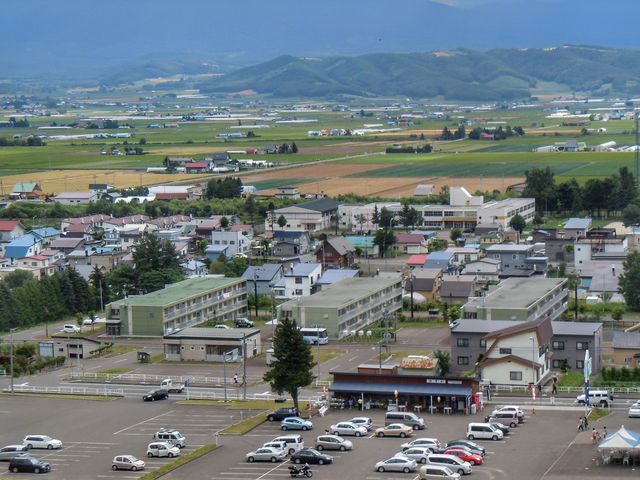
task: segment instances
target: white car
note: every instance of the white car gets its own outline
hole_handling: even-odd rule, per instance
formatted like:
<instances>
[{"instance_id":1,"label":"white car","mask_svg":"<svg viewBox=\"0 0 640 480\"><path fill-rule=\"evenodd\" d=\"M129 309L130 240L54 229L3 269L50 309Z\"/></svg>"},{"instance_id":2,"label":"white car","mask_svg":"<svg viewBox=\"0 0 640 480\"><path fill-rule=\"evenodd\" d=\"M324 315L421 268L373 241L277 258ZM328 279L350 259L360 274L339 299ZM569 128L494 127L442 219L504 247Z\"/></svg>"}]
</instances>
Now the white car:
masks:
<instances>
[{"instance_id":1,"label":"white car","mask_svg":"<svg viewBox=\"0 0 640 480\"><path fill-rule=\"evenodd\" d=\"M213 327L213 328L222 329L230 329L230 327L226 325L222 324L218 324Z\"/></svg>"},{"instance_id":2,"label":"white car","mask_svg":"<svg viewBox=\"0 0 640 480\"><path fill-rule=\"evenodd\" d=\"M354 436L358 437L367 435L368 431L366 427L357 425L351 422L341 422L330 426L329 430L333 435L350 436Z\"/></svg>"},{"instance_id":3,"label":"white car","mask_svg":"<svg viewBox=\"0 0 640 480\"><path fill-rule=\"evenodd\" d=\"M415 460L406 457L400 456L396 456L386 460L380 461L375 464L374 470L381 472L391 471L392 472L399 472L408 473L413 472L417 469L417 464Z\"/></svg>"},{"instance_id":4,"label":"white car","mask_svg":"<svg viewBox=\"0 0 640 480\"><path fill-rule=\"evenodd\" d=\"M84 318L82 322L83 325L86 326L91 326L94 324L94 320L91 318Z\"/></svg>"},{"instance_id":5,"label":"white car","mask_svg":"<svg viewBox=\"0 0 640 480\"><path fill-rule=\"evenodd\" d=\"M147 452L147 457L167 457L171 458L179 456L181 452L179 448L168 442L153 442L148 445Z\"/></svg>"},{"instance_id":6,"label":"white car","mask_svg":"<svg viewBox=\"0 0 640 480\"><path fill-rule=\"evenodd\" d=\"M363 426L364 427L369 431L372 429L373 425L371 418L367 417L355 417L347 421L355 424L359 426Z\"/></svg>"},{"instance_id":7,"label":"white car","mask_svg":"<svg viewBox=\"0 0 640 480\"><path fill-rule=\"evenodd\" d=\"M429 448L423 447L410 447L403 450L395 455L397 457L404 457L412 459L419 463L423 464L427 463L428 457L432 452Z\"/></svg>"},{"instance_id":8,"label":"white car","mask_svg":"<svg viewBox=\"0 0 640 480\"><path fill-rule=\"evenodd\" d=\"M519 418L523 418L524 416L524 412L519 406L513 405L505 405L493 411L492 414L502 412L509 412L516 413L517 417Z\"/></svg>"},{"instance_id":9,"label":"white car","mask_svg":"<svg viewBox=\"0 0 640 480\"><path fill-rule=\"evenodd\" d=\"M28 449L34 448L35 449L57 449L62 448L63 445L61 441L50 437L45 435L27 435L23 441L23 445L27 446Z\"/></svg>"},{"instance_id":10,"label":"white car","mask_svg":"<svg viewBox=\"0 0 640 480\"><path fill-rule=\"evenodd\" d=\"M63 327L62 332L67 333L80 333L81 329L79 326L71 324L65 324Z\"/></svg>"},{"instance_id":11,"label":"white car","mask_svg":"<svg viewBox=\"0 0 640 480\"><path fill-rule=\"evenodd\" d=\"M428 449L432 453L441 451L442 447L438 439L434 438L419 438L409 442L405 443L401 445L401 450L403 451L409 448L416 447L420 447Z\"/></svg>"},{"instance_id":12,"label":"white car","mask_svg":"<svg viewBox=\"0 0 640 480\"><path fill-rule=\"evenodd\" d=\"M278 449L271 447L262 447L246 454L246 460L251 463L257 461L268 461L273 463L284 460L286 456L287 452L284 450Z\"/></svg>"},{"instance_id":13,"label":"white car","mask_svg":"<svg viewBox=\"0 0 640 480\"><path fill-rule=\"evenodd\" d=\"M630 407L628 412L628 416L631 418L635 418L640 417L640 401L638 401L633 404Z\"/></svg>"},{"instance_id":14,"label":"white car","mask_svg":"<svg viewBox=\"0 0 640 480\"><path fill-rule=\"evenodd\" d=\"M438 465L425 465L420 468L419 476L420 480L459 480L461 476L459 473L452 471L449 467Z\"/></svg>"}]
</instances>

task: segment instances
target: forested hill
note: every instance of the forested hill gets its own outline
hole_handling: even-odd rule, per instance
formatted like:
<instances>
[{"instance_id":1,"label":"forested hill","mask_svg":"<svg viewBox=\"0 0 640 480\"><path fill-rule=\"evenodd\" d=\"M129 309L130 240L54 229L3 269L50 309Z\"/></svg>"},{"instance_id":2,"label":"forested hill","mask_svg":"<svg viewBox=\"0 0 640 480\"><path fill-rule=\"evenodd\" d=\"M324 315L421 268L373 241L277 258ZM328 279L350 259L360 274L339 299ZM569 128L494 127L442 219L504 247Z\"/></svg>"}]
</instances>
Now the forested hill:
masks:
<instances>
[{"instance_id":1,"label":"forested hill","mask_svg":"<svg viewBox=\"0 0 640 480\"><path fill-rule=\"evenodd\" d=\"M640 93L640 50L617 49L583 46L563 46L544 49L495 49L484 52L469 50L461 50L406 54L370 54L352 57L338 56L317 59L280 56L270 61L247 67L197 85L205 93L230 93L250 90L283 98L292 97L333 97L342 95L375 96L438 97L460 100L504 100L524 98L534 95L541 82L554 82L556 89L599 96L612 94L626 96Z\"/></svg>"}]
</instances>

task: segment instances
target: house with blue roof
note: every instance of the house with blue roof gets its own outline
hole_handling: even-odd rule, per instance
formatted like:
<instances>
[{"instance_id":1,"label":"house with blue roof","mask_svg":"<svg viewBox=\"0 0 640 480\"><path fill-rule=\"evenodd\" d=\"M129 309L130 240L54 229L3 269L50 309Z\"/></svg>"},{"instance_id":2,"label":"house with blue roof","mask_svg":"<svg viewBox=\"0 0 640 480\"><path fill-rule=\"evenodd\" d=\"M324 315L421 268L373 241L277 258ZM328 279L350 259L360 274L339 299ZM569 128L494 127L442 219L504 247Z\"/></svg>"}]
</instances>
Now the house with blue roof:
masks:
<instances>
[{"instance_id":1,"label":"house with blue roof","mask_svg":"<svg viewBox=\"0 0 640 480\"><path fill-rule=\"evenodd\" d=\"M284 275L273 287L273 291L277 298L293 298L311 295L317 291L317 283L322 274L322 265L319 263L298 263L285 266Z\"/></svg>"},{"instance_id":2,"label":"house with blue roof","mask_svg":"<svg viewBox=\"0 0 640 480\"><path fill-rule=\"evenodd\" d=\"M592 223L592 219L587 217L588 218L569 218L564 226L565 238L573 239L586 238L587 232L591 229Z\"/></svg>"},{"instance_id":3,"label":"house with blue roof","mask_svg":"<svg viewBox=\"0 0 640 480\"><path fill-rule=\"evenodd\" d=\"M228 256L229 245L211 245L205 248L204 254L212 262L217 260L221 255Z\"/></svg>"},{"instance_id":4,"label":"house with blue roof","mask_svg":"<svg viewBox=\"0 0 640 480\"><path fill-rule=\"evenodd\" d=\"M271 295L273 286L281 280L283 276L283 265L278 263L276 264L271 264L267 263L259 266L249 266L245 271L242 276L246 281L247 289L248 293L252 294L257 290L257 295Z\"/></svg>"},{"instance_id":5,"label":"house with blue roof","mask_svg":"<svg viewBox=\"0 0 640 480\"><path fill-rule=\"evenodd\" d=\"M60 238L60 231L52 227L42 227L33 229L26 234L31 235L38 239L42 241L43 245L47 245L51 242Z\"/></svg>"},{"instance_id":6,"label":"house with blue roof","mask_svg":"<svg viewBox=\"0 0 640 480\"><path fill-rule=\"evenodd\" d=\"M425 262L424 267L426 269L431 269L435 268L439 269L443 271L449 271L454 268L453 263L454 253L446 251L437 251L429 254Z\"/></svg>"},{"instance_id":7,"label":"house with blue roof","mask_svg":"<svg viewBox=\"0 0 640 480\"><path fill-rule=\"evenodd\" d=\"M32 235L26 234L13 240L5 246L5 257L13 263L16 260L39 254L42 249L42 240L36 238Z\"/></svg>"}]
</instances>

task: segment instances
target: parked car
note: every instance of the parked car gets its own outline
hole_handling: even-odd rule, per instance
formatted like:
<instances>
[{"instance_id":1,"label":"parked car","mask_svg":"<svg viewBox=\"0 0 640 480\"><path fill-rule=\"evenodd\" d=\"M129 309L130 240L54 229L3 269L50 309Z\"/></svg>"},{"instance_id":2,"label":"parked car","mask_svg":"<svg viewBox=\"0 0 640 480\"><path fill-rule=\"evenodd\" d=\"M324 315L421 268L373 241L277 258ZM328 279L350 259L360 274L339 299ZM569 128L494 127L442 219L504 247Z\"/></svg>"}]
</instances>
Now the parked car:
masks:
<instances>
[{"instance_id":1,"label":"parked car","mask_svg":"<svg viewBox=\"0 0 640 480\"><path fill-rule=\"evenodd\" d=\"M410 427L400 423L396 423L376 429L375 433L377 437L393 436L403 438L413 435L413 429Z\"/></svg>"},{"instance_id":2,"label":"parked car","mask_svg":"<svg viewBox=\"0 0 640 480\"><path fill-rule=\"evenodd\" d=\"M640 401L637 401L629 408L628 415L631 418L635 418L640 417Z\"/></svg>"},{"instance_id":3,"label":"parked car","mask_svg":"<svg viewBox=\"0 0 640 480\"><path fill-rule=\"evenodd\" d=\"M317 437L316 444L316 449L321 451L324 450L337 450L342 451L351 450L353 447L353 443L337 435L321 435Z\"/></svg>"},{"instance_id":4,"label":"parked car","mask_svg":"<svg viewBox=\"0 0 640 480\"><path fill-rule=\"evenodd\" d=\"M401 450L403 451L409 448L416 447L422 447L428 449L432 453L437 453L442 450L442 446L439 441L435 438L419 438L409 442L401 445Z\"/></svg>"},{"instance_id":5,"label":"parked car","mask_svg":"<svg viewBox=\"0 0 640 480\"><path fill-rule=\"evenodd\" d=\"M267 442L262 445L263 448L267 447L274 448L280 450L284 450L286 453L287 449L287 443L283 441L269 441L271 442Z\"/></svg>"},{"instance_id":6,"label":"parked car","mask_svg":"<svg viewBox=\"0 0 640 480\"><path fill-rule=\"evenodd\" d=\"M371 418L367 417L355 417L347 421L357 425L362 426L363 426L369 431L372 429L373 425Z\"/></svg>"},{"instance_id":7,"label":"parked car","mask_svg":"<svg viewBox=\"0 0 640 480\"><path fill-rule=\"evenodd\" d=\"M509 427L499 422L491 421L487 423L489 423L496 428L501 431L502 431L503 435L504 436L509 435L510 431Z\"/></svg>"},{"instance_id":8,"label":"parked car","mask_svg":"<svg viewBox=\"0 0 640 480\"><path fill-rule=\"evenodd\" d=\"M147 452L147 457L167 457L172 458L180 455L180 449L168 442L153 442L148 445Z\"/></svg>"},{"instance_id":9,"label":"parked car","mask_svg":"<svg viewBox=\"0 0 640 480\"><path fill-rule=\"evenodd\" d=\"M291 434L289 435L283 435L275 438L271 442L285 442L288 450L287 451L290 455L304 448L304 440L302 436L298 434Z\"/></svg>"},{"instance_id":10,"label":"parked car","mask_svg":"<svg viewBox=\"0 0 640 480\"><path fill-rule=\"evenodd\" d=\"M448 466L434 465L425 465L420 468L419 472L419 476L420 480L460 480L460 474L451 470Z\"/></svg>"},{"instance_id":11,"label":"parked car","mask_svg":"<svg viewBox=\"0 0 640 480\"><path fill-rule=\"evenodd\" d=\"M0 461L9 461L13 458L17 456L23 455L28 453L28 447L25 445L7 445L7 446L0 448Z\"/></svg>"},{"instance_id":12,"label":"parked car","mask_svg":"<svg viewBox=\"0 0 640 480\"><path fill-rule=\"evenodd\" d=\"M81 332L81 328L77 325L69 324L65 324L63 327L62 332L67 333L73 333L71 334L79 333Z\"/></svg>"},{"instance_id":13,"label":"parked car","mask_svg":"<svg viewBox=\"0 0 640 480\"><path fill-rule=\"evenodd\" d=\"M237 317L234 322L236 327L239 328L250 328L254 327L254 322L246 318L241 317Z\"/></svg>"},{"instance_id":14,"label":"parked car","mask_svg":"<svg viewBox=\"0 0 640 480\"><path fill-rule=\"evenodd\" d=\"M445 448L453 447L457 448L461 446L465 447L472 451L478 452L480 454L484 457L486 453L485 448L481 445L477 443L467 439L459 439L457 440L453 440L446 443Z\"/></svg>"},{"instance_id":15,"label":"parked car","mask_svg":"<svg viewBox=\"0 0 640 480\"><path fill-rule=\"evenodd\" d=\"M83 319L82 324L84 326L92 326L94 323L94 319L89 317Z\"/></svg>"},{"instance_id":16,"label":"parked car","mask_svg":"<svg viewBox=\"0 0 640 480\"><path fill-rule=\"evenodd\" d=\"M291 417L298 417L299 413L298 409L291 407L283 407L271 412L267 416L267 421L280 421L286 418Z\"/></svg>"},{"instance_id":17,"label":"parked car","mask_svg":"<svg viewBox=\"0 0 640 480\"><path fill-rule=\"evenodd\" d=\"M329 427L330 432L335 435L344 435L360 437L361 436L367 435L368 431L366 427L357 425L351 422L339 422Z\"/></svg>"},{"instance_id":18,"label":"parked car","mask_svg":"<svg viewBox=\"0 0 640 480\"><path fill-rule=\"evenodd\" d=\"M479 423L473 422L468 424L467 435L468 440L481 439L490 439L494 441L501 440L504 436L501 430L498 429L489 423Z\"/></svg>"},{"instance_id":19,"label":"parked car","mask_svg":"<svg viewBox=\"0 0 640 480\"><path fill-rule=\"evenodd\" d=\"M516 428L520 422L521 419L518 417L516 412L493 412L492 414L485 417L485 422L494 423L500 423L508 425L512 428Z\"/></svg>"},{"instance_id":20,"label":"parked car","mask_svg":"<svg viewBox=\"0 0 640 480\"><path fill-rule=\"evenodd\" d=\"M418 463L425 464L427 461L428 456L432 453L430 449L425 447L410 447L403 450L394 456L403 456L414 460Z\"/></svg>"},{"instance_id":21,"label":"parked car","mask_svg":"<svg viewBox=\"0 0 640 480\"><path fill-rule=\"evenodd\" d=\"M145 467L145 462L132 455L118 455L113 458L112 465L112 470L116 471L119 470L129 470L134 471L143 470Z\"/></svg>"},{"instance_id":22,"label":"parked car","mask_svg":"<svg viewBox=\"0 0 640 480\"><path fill-rule=\"evenodd\" d=\"M62 448L63 445L61 441L50 437L45 435L26 435L23 441L23 445L27 446L28 449L34 448L35 449L57 449Z\"/></svg>"},{"instance_id":23,"label":"parked car","mask_svg":"<svg viewBox=\"0 0 640 480\"><path fill-rule=\"evenodd\" d=\"M394 472L399 472L408 473L413 472L417 469L417 464L415 460L402 456L395 456L386 460L379 461L375 465L374 470L381 472L389 471Z\"/></svg>"},{"instance_id":24,"label":"parked car","mask_svg":"<svg viewBox=\"0 0 640 480\"><path fill-rule=\"evenodd\" d=\"M511 412L516 414L518 418L522 418L525 416L523 411L519 406L515 405L505 405L501 407L493 410L492 415L496 413L507 412Z\"/></svg>"},{"instance_id":25,"label":"parked car","mask_svg":"<svg viewBox=\"0 0 640 480\"><path fill-rule=\"evenodd\" d=\"M35 473L45 473L51 470L50 464L27 455L15 457L10 460L8 470L14 473L22 472Z\"/></svg>"},{"instance_id":26,"label":"parked car","mask_svg":"<svg viewBox=\"0 0 640 480\"><path fill-rule=\"evenodd\" d=\"M217 324L213 326L213 328L222 329L230 329L230 327L226 325L222 324Z\"/></svg>"},{"instance_id":27,"label":"parked car","mask_svg":"<svg viewBox=\"0 0 640 480\"><path fill-rule=\"evenodd\" d=\"M258 449L250 452L246 454L246 458L248 462L263 461L275 462L282 461L286 458L286 451L278 449L271 447L262 447Z\"/></svg>"},{"instance_id":28,"label":"parked car","mask_svg":"<svg viewBox=\"0 0 640 480\"><path fill-rule=\"evenodd\" d=\"M483 458L480 454L473 453L465 448L451 448L444 450L444 453L448 455L455 455L465 462L468 462L472 465L481 465L483 462Z\"/></svg>"},{"instance_id":29,"label":"parked car","mask_svg":"<svg viewBox=\"0 0 640 480\"><path fill-rule=\"evenodd\" d=\"M186 445L186 438L178 431L174 429L166 428L162 428L154 434L153 438L157 440L168 442L180 448L184 448Z\"/></svg>"},{"instance_id":30,"label":"parked car","mask_svg":"<svg viewBox=\"0 0 640 480\"><path fill-rule=\"evenodd\" d=\"M454 455L442 454L431 454L428 458L427 463L430 465L439 465L449 467L452 471L456 472L461 475L466 475L471 474L472 470L470 463L469 463Z\"/></svg>"},{"instance_id":31,"label":"parked car","mask_svg":"<svg viewBox=\"0 0 640 480\"><path fill-rule=\"evenodd\" d=\"M306 448L294 453L291 457L291 461L297 464L307 463L310 464L317 464L321 465L325 464L329 464L333 462L333 457L330 455L321 452L315 449L310 448Z\"/></svg>"},{"instance_id":32,"label":"parked car","mask_svg":"<svg viewBox=\"0 0 640 480\"><path fill-rule=\"evenodd\" d=\"M169 395L168 396L168 391L164 389L153 389L146 393L142 397L144 401L153 401L157 400L168 399Z\"/></svg>"},{"instance_id":33,"label":"parked car","mask_svg":"<svg viewBox=\"0 0 640 480\"><path fill-rule=\"evenodd\" d=\"M301 430L305 431L313 429L313 424L311 421L307 420L297 417L288 417L281 421L281 429L285 431L290 430Z\"/></svg>"}]
</instances>

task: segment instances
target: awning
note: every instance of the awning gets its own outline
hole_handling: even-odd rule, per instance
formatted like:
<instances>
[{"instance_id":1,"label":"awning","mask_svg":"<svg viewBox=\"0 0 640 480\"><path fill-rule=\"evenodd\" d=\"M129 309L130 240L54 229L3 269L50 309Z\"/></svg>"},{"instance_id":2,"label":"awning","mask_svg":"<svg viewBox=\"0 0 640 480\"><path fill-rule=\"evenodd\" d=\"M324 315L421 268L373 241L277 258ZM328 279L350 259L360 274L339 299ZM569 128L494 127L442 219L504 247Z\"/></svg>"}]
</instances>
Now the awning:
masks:
<instances>
[{"instance_id":1,"label":"awning","mask_svg":"<svg viewBox=\"0 0 640 480\"><path fill-rule=\"evenodd\" d=\"M433 383L425 384L413 384L386 382L382 383L353 381L334 381L329 388L329 390L337 393L360 393L393 395L397 389L399 395L448 396L470 396L472 392L471 386L465 385L438 384Z\"/></svg>"}]
</instances>

